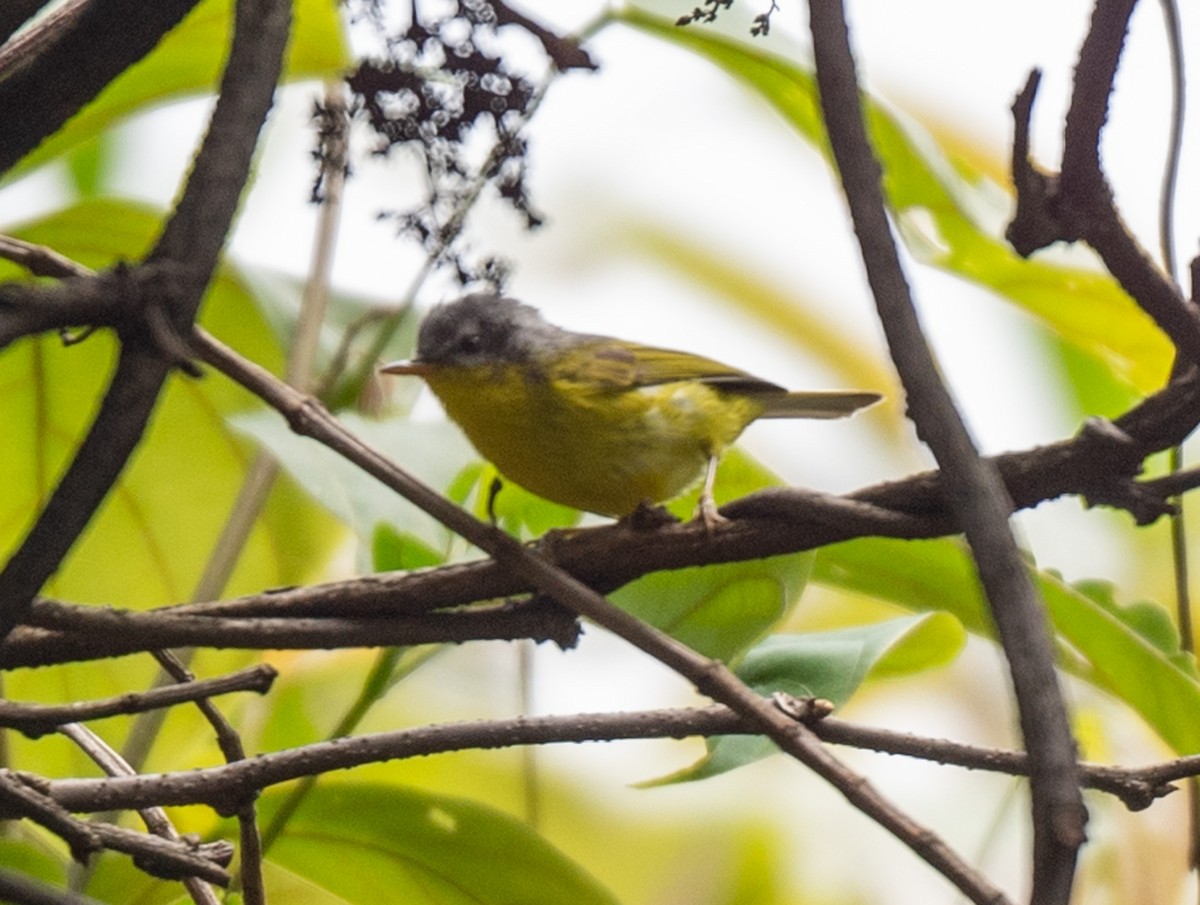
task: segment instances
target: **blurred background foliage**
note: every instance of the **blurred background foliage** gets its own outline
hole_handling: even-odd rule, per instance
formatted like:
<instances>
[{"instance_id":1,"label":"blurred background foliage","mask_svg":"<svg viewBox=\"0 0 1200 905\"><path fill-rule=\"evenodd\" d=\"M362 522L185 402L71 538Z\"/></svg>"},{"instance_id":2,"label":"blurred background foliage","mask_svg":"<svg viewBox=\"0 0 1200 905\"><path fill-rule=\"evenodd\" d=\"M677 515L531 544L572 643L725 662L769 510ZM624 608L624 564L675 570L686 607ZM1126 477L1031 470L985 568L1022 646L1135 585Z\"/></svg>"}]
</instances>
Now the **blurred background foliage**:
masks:
<instances>
[{"instance_id":1,"label":"blurred background foliage","mask_svg":"<svg viewBox=\"0 0 1200 905\"><path fill-rule=\"evenodd\" d=\"M927 466L872 322L845 221L834 207L794 204L796 191L835 196L801 24L784 22L769 39L751 40L741 3L711 27L676 28L664 2L652 13L628 5L591 21L587 29L601 72L558 76L530 126L532 192L551 222L532 236L486 195L470 215L467 243L517 262L511 290L568 325L702 351L786 383L878 388L889 402L846 426L758 425L746 437L766 466L741 449L724 460L717 487L723 500L784 479L841 491ZM949 889L829 790L752 739L559 747L536 752L536 783L521 751L469 752L366 767L263 796L264 826L281 813L267 861L272 900L302 903L387 901L748 905L909 901ZM1018 743L999 653L964 548L956 539L916 542L865 539L798 556L649 576L621 590L614 599L706 653L732 662L753 686L830 698L847 718L992 745ZM870 79L870 126L887 174L888 200L918 286L941 298L925 311L940 349L1006 369L980 378L1006 397L982 408L946 368L985 444L1027 445L1028 422L1010 437L997 427L1018 393L1042 440L1070 433L1085 414L1115 415L1162 383L1171 363L1167 340L1095 264L1072 252L1019 259L1001 239L1011 200L1003 176L1004 145L950 128L923 103L901 104ZM172 377L149 434L119 485L46 593L70 601L146 608L191 598L258 449L283 466L225 583L226 594L462 560L475 552L322 448L291 435L278 417L220 376ZM1126 762L1200 752L1200 681L1172 623L1167 535L1065 500L1017 521L1044 592L1086 757ZM469 718L697 704L686 685L590 627L578 652L525 651L534 678L522 696L513 646L268 654L283 674L267 699L222 701L251 752L279 750L330 736ZM230 13L228 0L206 0L155 52L123 76L0 186L1 229L98 269L138 257L153 239L219 71ZM314 214L300 211L313 179L305 110L359 47L329 0L298 0L287 81L234 242L203 307L203 326L245 355L281 374L300 310ZM423 280L420 253L366 216L414 195L412 160L373 161L359 148L338 238L343 252L318 350L318 373L337 359L350 324L372 324L354 336L348 361L407 355L419 308L449 292L443 273ZM15 546L87 427L113 358L114 343L103 334L66 348L53 336L26 339L0 355L0 456L12 479L0 502L0 544ZM1017 896L1025 875L1023 786L1016 781L848 751L844 756ZM336 397L340 415L360 436L479 513L493 473L416 389L350 367ZM1082 862L1087 901L1124 901L1136 877L1143 901L1174 901L1187 880L1183 806L1171 800L1137 816L1093 795L1092 840ZM146 687L155 673L147 657L9 673L3 691L15 700L69 701ZM217 747L197 717L180 709L156 730L145 767L160 772L219 762ZM86 892L107 902L179 902L180 891L107 854L87 877ZM3 863L61 884L71 871L60 844L23 823L0 837ZM523 538L579 522L579 515L507 487L498 498L500 523ZM8 734L7 764L56 777L93 773L64 739L28 740ZM200 651L193 668L204 676L254 660L251 653ZM204 809L180 809L181 830L230 835L231 828ZM112 745L125 745L136 721L111 719L96 727ZM970 326L946 345L936 323L949 309ZM649 71L659 95L647 108L630 94ZM913 42L988 40L946 31ZM668 102L687 95L699 102L676 112ZM0 262L0 279L22 278L17 268ZM1069 56L1079 35L1058 38ZM629 190L605 195L613 177Z\"/></svg>"}]
</instances>

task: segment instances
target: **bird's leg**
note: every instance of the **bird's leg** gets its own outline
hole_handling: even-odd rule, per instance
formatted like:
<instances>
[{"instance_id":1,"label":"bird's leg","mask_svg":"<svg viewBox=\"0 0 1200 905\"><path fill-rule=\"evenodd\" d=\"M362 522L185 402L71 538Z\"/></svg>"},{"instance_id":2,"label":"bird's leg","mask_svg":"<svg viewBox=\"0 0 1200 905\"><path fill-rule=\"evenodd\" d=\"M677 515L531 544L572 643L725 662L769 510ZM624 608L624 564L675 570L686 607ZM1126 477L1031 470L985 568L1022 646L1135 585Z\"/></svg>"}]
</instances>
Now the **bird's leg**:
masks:
<instances>
[{"instance_id":1,"label":"bird's leg","mask_svg":"<svg viewBox=\"0 0 1200 905\"><path fill-rule=\"evenodd\" d=\"M497 473L492 479L489 486L486 504L486 510L491 526L498 527L498 520L495 508L496 499L503 487L503 481Z\"/></svg>"},{"instance_id":2,"label":"bird's leg","mask_svg":"<svg viewBox=\"0 0 1200 905\"><path fill-rule=\"evenodd\" d=\"M703 520L706 528L710 530L723 523L729 521L718 513L713 494L718 459L718 455L711 455L708 461L702 488L694 518Z\"/></svg>"}]
</instances>

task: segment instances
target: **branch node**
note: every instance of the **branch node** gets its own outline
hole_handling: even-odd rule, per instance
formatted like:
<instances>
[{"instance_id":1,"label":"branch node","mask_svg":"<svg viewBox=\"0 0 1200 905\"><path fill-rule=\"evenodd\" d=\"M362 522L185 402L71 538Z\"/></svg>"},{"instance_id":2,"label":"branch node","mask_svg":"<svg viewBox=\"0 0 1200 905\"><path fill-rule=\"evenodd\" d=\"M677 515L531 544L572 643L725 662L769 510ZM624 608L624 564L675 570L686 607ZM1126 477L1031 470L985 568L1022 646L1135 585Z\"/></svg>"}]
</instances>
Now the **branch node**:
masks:
<instances>
[{"instance_id":1,"label":"branch node","mask_svg":"<svg viewBox=\"0 0 1200 905\"><path fill-rule=\"evenodd\" d=\"M780 691L772 692L771 700L777 709L792 719L810 726L823 720L833 712L836 706L830 701L825 699L812 697L799 697Z\"/></svg>"},{"instance_id":2,"label":"branch node","mask_svg":"<svg viewBox=\"0 0 1200 905\"><path fill-rule=\"evenodd\" d=\"M1060 221L1056 203L1058 195L1058 175L1040 170L1034 163L1030 147L1030 129L1033 105L1041 76L1040 69L1032 69L1024 86L1013 101L1014 136L1011 167L1013 184L1016 197L1016 211L1006 230L1006 237L1016 252L1025 258L1058 240L1073 241L1076 237Z\"/></svg>"}]
</instances>

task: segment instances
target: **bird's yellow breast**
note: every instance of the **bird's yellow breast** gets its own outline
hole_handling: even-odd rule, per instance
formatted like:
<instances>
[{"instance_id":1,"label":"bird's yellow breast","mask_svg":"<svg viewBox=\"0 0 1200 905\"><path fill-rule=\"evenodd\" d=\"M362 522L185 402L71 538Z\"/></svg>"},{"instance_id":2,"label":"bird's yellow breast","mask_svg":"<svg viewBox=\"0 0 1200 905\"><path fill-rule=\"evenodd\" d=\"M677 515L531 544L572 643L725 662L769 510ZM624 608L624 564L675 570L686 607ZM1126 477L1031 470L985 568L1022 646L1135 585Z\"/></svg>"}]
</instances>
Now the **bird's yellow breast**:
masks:
<instances>
[{"instance_id":1,"label":"bird's yellow breast","mask_svg":"<svg viewBox=\"0 0 1200 905\"><path fill-rule=\"evenodd\" d=\"M642 387L626 387L546 377L543 373L516 364L479 368L444 367L426 376L429 386L480 453L506 477L538 495L574 508L617 517L631 513L642 501L661 502L680 494L700 475L708 459L733 441L762 410L762 404L748 398L719 392L699 381L681 381Z\"/></svg>"}]
</instances>

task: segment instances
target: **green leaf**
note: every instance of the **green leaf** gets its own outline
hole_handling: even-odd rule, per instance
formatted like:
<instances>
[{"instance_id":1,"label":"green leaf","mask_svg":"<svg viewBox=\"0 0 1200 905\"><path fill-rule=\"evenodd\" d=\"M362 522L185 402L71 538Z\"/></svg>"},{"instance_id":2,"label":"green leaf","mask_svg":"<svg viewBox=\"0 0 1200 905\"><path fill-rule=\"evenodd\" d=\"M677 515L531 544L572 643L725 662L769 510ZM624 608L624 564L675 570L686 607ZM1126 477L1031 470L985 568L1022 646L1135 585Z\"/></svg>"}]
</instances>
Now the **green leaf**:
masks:
<instances>
[{"instance_id":1,"label":"green leaf","mask_svg":"<svg viewBox=\"0 0 1200 905\"><path fill-rule=\"evenodd\" d=\"M1090 670L1084 677L1127 702L1179 755L1200 753L1200 685L1193 658L1181 651L1177 634L1163 608L1143 602L1131 607L1119 607L1112 599L1112 586L1097 581L1070 586L1050 573L1040 573L1039 584L1056 631L1085 658Z\"/></svg>"},{"instance_id":2,"label":"green leaf","mask_svg":"<svg viewBox=\"0 0 1200 905\"><path fill-rule=\"evenodd\" d=\"M981 595L973 564L963 542L956 539L942 539L909 541L883 538L863 538L820 548L814 566L812 580L818 584L867 595L918 612L943 611L951 613L971 632L992 638L991 616Z\"/></svg>"},{"instance_id":3,"label":"green leaf","mask_svg":"<svg viewBox=\"0 0 1200 905\"><path fill-rule=\"evenodd\" d=\"M5 835L0 837L0 864L8 871L23 874L49 885L61 888L66 884L69 858L64 851L58 858L54 853L57 846L44 837L45 831L39 827L35 829L28 821L19 824L15 821L8 824Z\"/></svg>"},{"instance_id":4,"label":"green leaf","mask_svg":"<svg viewBox=\"0 0 1200 905\"><path fill-rule=\"evenodd\" d=\"M811 559L809 555L790 555L740 563L682 569L648 575L614 593L610 598L623 608L706 656L730 663L781 620L799 597L807 580Z\"/></svg>"},{"instance_id":5,"label":"green leaf","mask_svg":"<svg viewBox=\"0 0 1200 905\"><path fill-rule=\"evenodd\" d=\"M478 519L489 520L488 499L493 490L494 482L500 481L492 504L498 525L513 536L525 539L537 538L552 530L572 527L579 523L583 513L578 510L544 499L503 478L491 463L479 462L465 470L454 483L452 496L471 508Z\"/></svg>"},{"instance_id":6,"label":"green leaf","mask_svg":"<svg viewBox=\"0 0 1200 905\"><path fill-rule=\"evenodd\" d=\"M796 697L827 699L840 707L867 679L907 675L946 664L955 658L965 643L966 633L958 620L948 613L932 613L922 616L906 617L886 622L823 633L773 635L749 651L735 671L752 689L765 696L779 691ZM706 741L707 753L699 762L658 782L690 781L714 776L769 756L777 750L773 742L761 736L719 736Z\"/></svg>"},{"instance_id":7,"label":"green leaf","mask_svg":"<svg viewBox=\"0 0 1200 905\"><path fill-rule=\"evenodd\" d=\"M1130 409L1139 401L1140 395L1128 382L1119 379L1103 362L1056 336L1047 334L1045 343L1051 361L1056 364L1063 379L1053 382L1067 391L1066 396L1073 405L1077 421L1089 416L1114 418Z\"/></svg>"},{"instance_id":8,"label":"green leaf","mask_svg":"<svg viewBox=\"0 0 1200 905\"><path fill-rule=\"evenodd\" d=\"M24 173L96 137L117 122L151 106L214 91L228 51L232 0L204 0L147 56L120 75L99 96L20 163L12 172ZM349 54L334 0L296 0L291 38L285 62L285 80L334 77L347 65Z\"/></svg>"},{"instance_id":9,"label":"green leaf","mask_svg":"<svg viewBox=\"0 0 1200 905\"><path fill-rule=\"evenodd\" d=\"M419 318L416 309L397 310L395 305L362 295L331 288L328 293L328 302L319 333L315 371L323 375L338 356L342 359L342 372L334 389L322 392L323 403L335 412L356 406L364 393L366 381L380 381L389 410L406 412L421 390L422 381L378 374L375 367L377 360L387 361L407 357L413 352ZM294 276L265 268L242 266L241 273L254 295L260 310L283 346L290 349L300 315L305 290L304 281ZM388 331L390 337L376 349L380 331ZM356 367L368 354L371 358L368 367Z\"/></svg>"},{"instance_id":10,"label":"green leaf","mask_svg":"<svg viewBox=\"0 0 1200 905\"><path fill-rule=\"evenodd\" d=\"M1060 650L1060 665L1123 700L1179 754L1200 752L1200 725L1194 717L1200 710L1200 684L1192 657L1181 650L1178 634L1163 607L1142 601L1131 607L1115 604L1111 585L1095 581L1068 585L1052 572L1034 572ZM995 636L970 558L963 544L957 540L905 541L871 538L823 547L814 567L814 582L875 597L915 611L943 610L953 613L969 631L991 638Z\"/></svg>"},{"instance_id":11,"label":"green leaf","mask_svg":"<svg viewBox=\"0 0 1200 905\"><path fill-rule=\"evenodd\" d=\"M375 530L372 547L372 567L374 571L403 571L429 567L442 564L446 559L443 555L411 535L397 531L392 526L385 524L378 524Z\"/></svg>"},{"instance_id":12,"label":"green leaf","mask_svg":"<svg viewBox=\"0 0 1200 905\"><path fill-rule=\"evenodd\" d=\"M812 553L801 553L744 562L682 569L649 574L616 591L610 598L618 605L705 655L731 663L779 622L799 598L807 582L812 564ZM739 449L728 450L719 465L713 494L720 503L780 482L774 475ZM698 494L694 492L672 502L668 507L677 517L690 518L695 509Z\"/></svg>"},{"instance_id":13,"label":"green leaf","mask_svg":"<svg viewBox=\"0 0 1200 905\"><path fill-rule=\"evenodd\" d=\"M393 786L327 782L313 789L269 854L271 869L282 869L309 888L305 902L367 903L420 901L426 905L562 905L615 905L615 898L525 824L488 807L467 800ZM262 798L262 808L267 817L282 795L272 792Z\"/></svg>"},{"instance_id":14,"label":"green leaf","mask_svg":"<svg viewBox=\"0 0 1200 905\"><path fill-rule=\"evenodd\" d=\"M706 291L718 295L732 305L739 315L749 315L829 368L844 385L882 389L895 383L894 371L889 362L885 364L876 349L869 350L846 334L842 325L828 315L827 304L819 300L798 298L794 288L773 281L758 268L736 260L724 248L695 236L687 235L677 226L667 227L650 221L632 221L611 237L632 251L649 257Z\"/></svg>"},{"instance_id":15,"label":"green leaf","mask_svg":"<svg viewBox=\"0 0 1200 905\"><path fill-rule=\"evenodd\" d=\"M380 524L393 524L431 550L448 550L450 535L441 525L338 454L311 439L295 435L277 413L258 411L232 418L232 425L267 448L293 479L370 547ZM436 489L447 487L475 453L456 427L446 422L413 422L398 417L375 421L348 411L338 417L351 432Z\"/></svg>"},{"instance_id":16,"label":"green leaf","mask_svg":"<svg viewBox=\"0 0 1200 905\"><path fill-rule=\"evenodd\" d=\"M960 158L952 166L928 137L869 97L864 98L871 133L884 169L885 192L907 247L920 260L988 288L1016 303L1063 337L1101 361L1118 376L1144 393L1160 387L1171 362L1171 347L1165 336L1109 276L1089 268L1019 258L1003 238L1003 227L1012 207L1008 196L985 173ZM615 19L703 56L740 81L771 105L804 138L829 158L814 78L808 70L755 46L700 28L678 28L673 22L624 5L613 14Z\"/></svg>"},{"instance_id":17,"label":"green leaf","mask_svg":"<svg viewBox=\"0 0 1200 905\"><path fill-rule=\"evenodd\" d=\"M115 142L110 134L102 134L73 148L66 156L67 165L76 194L82 199L100 195L114 160L116 151Z\"/></svg>"}]
</instances>

